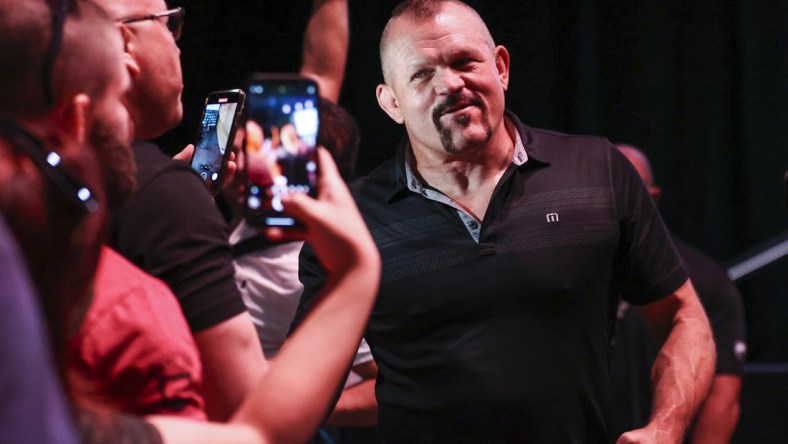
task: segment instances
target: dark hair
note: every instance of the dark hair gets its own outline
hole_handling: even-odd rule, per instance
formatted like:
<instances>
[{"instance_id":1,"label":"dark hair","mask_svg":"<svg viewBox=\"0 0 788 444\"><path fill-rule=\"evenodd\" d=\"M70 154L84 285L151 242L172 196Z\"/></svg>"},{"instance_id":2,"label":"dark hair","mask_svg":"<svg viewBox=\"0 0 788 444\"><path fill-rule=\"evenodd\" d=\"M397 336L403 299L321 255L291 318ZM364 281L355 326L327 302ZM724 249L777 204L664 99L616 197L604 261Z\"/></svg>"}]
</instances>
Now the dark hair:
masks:
<instances>
[{"instance_id":1,"label":"dark hair","mask_svg":"<svg viewBox=\"0 0 788 444\"><path fill-rule=\"evenodd\" d=\"M434 17L439 13L444 3L450 2L463 3L456 0L406 0L397 5L392 11L391 18L398 17L402 15L408 14L419 19L426 19Z\"/></svg>"},{"instance_id":2,"label":"dark hair","mask_svg":"<svg viewBox=\"0 0 788 444\"><path fill-rule=\"evenodd\" d=\"M54 105L47 100L44 85L51 87L54 101L75 95L75 92L87 93L91 98L100 97L106 79L111 75L111 66L105 61L113 49L106 46L106 32L117 32L105 10L89 0L72 1L68 2L57 52L51 55L51 66L46 66L52 43L53 21L60 6L55 1L31 0L24 1L0 0L0 27L3 31L3 36L0 40L0 66L15 68L0 70L0 111L16 117L37 117L45 114Z\"/></svg>"},{"instance_id":3,"label":"dark hair","mask_svg":"<svg viewBox=\"0 0 788 444\"><path fill-rule=\"evenodd\" d=\"M332 155L343 178L347 181L353 177L357 159L360 142L360 133L357 123L351 114L341 106L329 100L320 97L318 103L320 122L317 143L325 147Z\"/></svg>"}]
</instances>

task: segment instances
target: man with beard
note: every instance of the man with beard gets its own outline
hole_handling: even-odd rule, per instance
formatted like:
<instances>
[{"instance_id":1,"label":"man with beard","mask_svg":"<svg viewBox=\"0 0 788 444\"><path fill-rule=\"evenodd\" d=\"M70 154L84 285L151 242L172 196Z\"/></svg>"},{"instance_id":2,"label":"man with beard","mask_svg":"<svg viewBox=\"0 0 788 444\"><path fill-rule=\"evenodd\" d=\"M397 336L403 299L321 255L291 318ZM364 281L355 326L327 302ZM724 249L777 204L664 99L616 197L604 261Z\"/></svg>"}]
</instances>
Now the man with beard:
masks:
<instances>
[{"instance_id":1,"label":"man with beard","mask_svg":"<svg viewBox=\"0 0 788 444\"><path fill-rule=\"evenodd\" d=\"M654 413L647 427L622 434L618 442L678 442L707 391L714 366L714 349L709 325L679 257L642 182L627 161L606 139L574 136L526 127L504 104L509 78L509 54L503 46L496 46L484 22L473 9L458 1L412 0L397 6L381 37L380 52L384 82L376 90L380 107L396 122L404 125L408 135L393 159L350 186L381 253L383 268L380 291L365 335L379 368L376 391L380 432L385 442L606 442L605 414L608 402L607 352L618 294L639 308L662 348L654 366ZM300 310L308 306L325 276L307 247L301 252L300 277L305 286Z\"/></svg>"},{"instance_id":2,"label":"man with beard","mask_svg":"<svg viewBox=\"0 0 788 444\"><path fill-rule=\"evenodd\" d=\"M206 409L211 419L224 420L234 411L267 367L253 324L235 284L227 225L203 184L187 164L170 159L153 144L144 141L164 134L180 122L183 112L181 101L183 85L177 40L182 29L184 14L183 8L169 9L163 0L124 1L118 0L99 0L119 26L124 40L124 58L133 83L125 99L134 129L133 149L138 169L138 190L128 205L113 215L110 245L142 269L163 280L177 297L200 353L204 372Z\"/></svg>"},{"instance_id":3,"label":"man with beard","mask_svg":"<svg viewBox=\"0 0 788 444\"><path fill-rule=\"evenodd\" d=\"M130 83L121 56L121 39L108 17L89 0L75 2L64 0L51 9L43 1L33 0L22 3L0 0L0 26L4 33L0 45L0 63L17 68L2 78L0 106L0 209L23 252L46 314L53 354L73 400L80 404L83 442L303 442L317 429L354 355L379 282L380 258L350 195L327 151L318 150L319 192L316 199L303 195L286 196L282 201L287 211L305 224L305 238L315 246L331 273L331 282L301 328L296 331L270 371L249 394L228 425L199 423L169 416L147 415L144 421L96 405L101 399L86 399L83 385L90 388L95 381L84 381L77 372L64 370L65 341L74 327L80 324L90 292L101 248L106 202L99 158L106 147L92 147L86 143L87 135L100 117L112 120L119 135L117 146L122 147L128 116L121 100ZM19 423L13 442L52 442L46 434L57 429L57 442L72 442L73 433L61 418L35 416L42 433L35 435L25 433L31 422ZM104 278L133 281L145 275L115 255L113 263L127 268L108 272L100 263L98 272L110 274ZM122 308L120 318L106 322L103 331L115 336L124 326L118 323L139 315L135 308ZM41 400L36 413L64 414L58 399L36 397L29 400ZM172 332L174 319L157 316L158 329ZM0 263L3 272L18 272L9 261ZM275 241L287 236L279 230L269 230ZM159 388L170 395L179 388L165 385ZM138 335L131 335L127 341L145 341ZM147 290L139 287L128 298ZM54 389L42 379L40 387ZM126 356L125 361L135 361L139 356ZM320 375L312 374L314 366L321 369ZM166 358L177 361L175 353ZM149 298L152 307L158 299Z\"/></svg>"},{"instance_id":4,"label":"man with beard","mask_svg":"<svg viewBox=\"0 0 788 444\"><path fill-rule=\"evenodd\" d=\"M46 234L50 232L25 218L36 199L19 199L23 208L8 209L9 220L16 229L21 244L37 246L37 257L49 258L30 270L39 282L48 283L38 288L50 325L57 325L50 332L59 365L67 365L69 377L82 382L74 385L76 398L140 414L176 414L204 420L203 402L198 390L202 374L198 352L174 296L164 284L150 277L107 247L99 249L106 236L104 207L120 208L134 191L134 162L129 144L129 116L122 100L131 83L121 56L122 40L110 17L94 2L14 2L2 0L0 20L5 35L0 44L0 65L16 67L0 73L0 113L16 121L20 140L40 138L51 144L51 138L62 134L81 143L92 142L99 168L82 170L81 177L96 176L90 188L107 192L92 196L83 194L87 188L76 191L92 214L91 225L81 230L84 239L76 240L57 235L50 239ZM65 325L54 321L61 318L65 307L72 307L84 300L83 287L96 271L92 302ZM63 144L57 152L47 153L46 161L55 167L77 163L73 157L85 158L85 153L63 152L69 145ZM69 233L68 217L52 216L52 221L62 233ZM7 203L13 201L13 186L7 186Z\"/></svg>"}]
</instances>

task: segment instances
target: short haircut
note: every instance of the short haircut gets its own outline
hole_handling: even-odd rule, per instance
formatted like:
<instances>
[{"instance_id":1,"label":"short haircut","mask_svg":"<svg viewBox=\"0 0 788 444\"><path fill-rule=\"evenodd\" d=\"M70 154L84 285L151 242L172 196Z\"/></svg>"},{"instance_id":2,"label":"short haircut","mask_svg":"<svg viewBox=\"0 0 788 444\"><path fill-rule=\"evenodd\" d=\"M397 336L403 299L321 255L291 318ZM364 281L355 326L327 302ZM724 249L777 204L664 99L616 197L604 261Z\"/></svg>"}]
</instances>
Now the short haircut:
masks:
<instances>
[{"instance_id":1,"label":"short haircut","mask_svg":"<svg viewBox=\"0 0 788 444\"><path fill-rule=\"evenodd\" d=\"M0 41L0 66L15 68L0 70L0 113L21 118L39 117L51 110L44 95L43 86L46 82L51 82L56 104L79 93L84 93L93 98L100 98L116 67L110 63L112 52L119 52L122 48L110 48L106 43L108 32L119 32L103 9L90 0L70 1L67 15L64 22L62 42L52 68L51 78L45 79L45 59L52 43L52 25L54 6L43 0L0 0L0 27L3 31L3 37Z\"/></svg>"},{"instance_id":2,"label":"short haircut","mask_svg":"<svg viewBox=\"0 0 788 444\"><path fill-rule=\"evenodd\" d=\"M478 19L479 23L483 25L486 33L486 37L491 48L495 47L494 41L482 18L474 8L459 0L405 0L396 6L393 10L391 16L382 33L379 45L379 52L382 69L385 81L388 81L388 74L386 70L385 58L389 42L390 34L394 23L401 18L408 17L419 23L433 19L438 16L446 4L454 4L464 8Z\"/></svg>"}]
</instances>

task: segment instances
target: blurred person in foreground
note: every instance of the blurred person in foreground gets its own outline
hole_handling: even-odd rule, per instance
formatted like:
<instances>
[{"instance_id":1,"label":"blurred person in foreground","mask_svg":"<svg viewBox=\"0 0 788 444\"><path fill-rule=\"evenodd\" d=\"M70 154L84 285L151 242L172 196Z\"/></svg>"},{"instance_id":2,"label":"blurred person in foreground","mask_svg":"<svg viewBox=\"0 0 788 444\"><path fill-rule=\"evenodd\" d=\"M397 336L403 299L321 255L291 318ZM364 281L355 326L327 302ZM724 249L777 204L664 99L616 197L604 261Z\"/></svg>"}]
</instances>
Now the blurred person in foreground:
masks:
<instances>
[{"instance_id":1,"label":"blurred person in foreground","mask_svg":"<svg viewBox=\"0 0 788 444\"><path fill-rule=\"evenodd\" d=\"M69 373L79 374L81 395L99 404L138 414L168 413L204 420L203 402L199 390L201 376L200 357L176 300L165 285L142 272L106 246L84 258L68 254L49 254L50 264L42 264L33 272L37 277L85 265L86 269L61 278L40 279L42 296L54 304L69 305L75 297L67 281L96 272L92 303L84 308L79 322L69 320L68 329L57 327L52 333L59 364L65 363ZM14 65L15 69L2 72L0 112L15 119L27 132L44 140L62 133L70 134L80 142L88 142L99 152L97 172L103 181L107 208L119 208L127 202L135 187L135 164L129 145L129 117L122 100L129 87L129 77L120 52L123 46L119 31L102 9L93 2L51 1L33 1L15 5L3 3L2 26L5 38L0 43L0 56L6 65ZM60 236L49 242L31 226L23 233L34 238L42 251L56 251ZM100 246L106 239L106 224L94 226L90 237ZM58 306L44 305L51 322L62 314ZM63 155L51 152L46 160L57 166Z\"/></svg>"},{"instance_id":2,"label":"blurred person in foreground","mask_svg":"<svg viewBox=\"0 0 788 444\"><path fill-rule=\"evenodd\" d=\"M110 20L91 1L59 2L59 10L37 1L26 2L27 10L5 1L0 4L0 14L5 30L26 31L40 25L40 20L52 21L52 32L8 32L15 37L23 36L15 54L33 55L25 68L7 77L9 92L1 103L3 141L0 159L2 212L21 247L46 313L53 354L65 386L80 414L80 426L84 442L274 442L305 441L322 421L355 353L379 279L379 257L357 211L328 154L321 150L318 155L321 170L318 199L297 195L284 199L285 208L303 221L307 229L302 233L269 232L272 237L305 237L318 248L334 278L305 325L294 334L276 364L234 414L230 425L210 424L163 416L148 416L145 421L84 398L80 388L85 382L78 373L66 372L63 356L68 335L78 328L91 299L97 260L100 254L110 190L119 191L108 176L118 167L134 164L106 162L118 153L103 152L109 145L89 142L88 135L100 117L114 120L107 122L117 136L115 149L129 148L124 129L129 120L121 100L128 85L127 73L113 44L122 42ZM57 54L50 46L50 40L71 47L54 63L35 63L40 53ZM306 379L308 364L319 366L323 371ZM98 51L75 51L79 44ZM92 63L78 63L81 57L90 57ZM330 337L324 331L336 332L341 338ZM29 100L18 102L19 94Z\"/></svg>"}]
</instances>

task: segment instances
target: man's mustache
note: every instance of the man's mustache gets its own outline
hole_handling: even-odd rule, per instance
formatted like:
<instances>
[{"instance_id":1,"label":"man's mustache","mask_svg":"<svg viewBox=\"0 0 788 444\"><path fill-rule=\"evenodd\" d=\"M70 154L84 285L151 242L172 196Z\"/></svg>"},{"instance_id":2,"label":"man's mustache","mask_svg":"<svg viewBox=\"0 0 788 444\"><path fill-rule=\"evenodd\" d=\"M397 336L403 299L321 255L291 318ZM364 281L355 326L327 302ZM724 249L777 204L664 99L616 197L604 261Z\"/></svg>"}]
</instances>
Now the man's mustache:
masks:
<instances>
[{"instance_id":1,"label":"man's mustache","mask_svg":"<svg viewBox=\"0 0 788 444\"><path fill-rule=\"evenodd\" d=\"M464 95L461 93L454 93L447 95L445 100L434 108L432 115L433 121L437 123L438 119L447 112L469 106L475 106L484 109L484 103L478 95L470 93Z\"/></svg>"}]
</instances>

